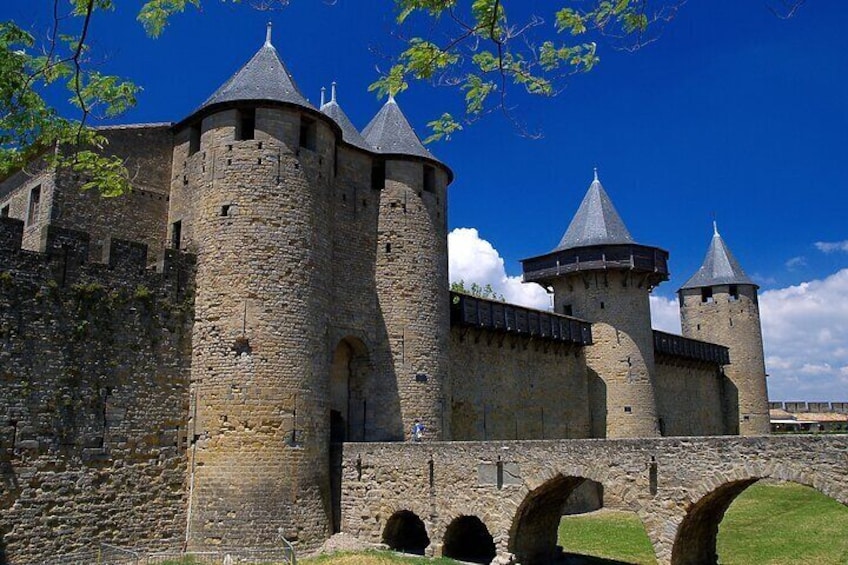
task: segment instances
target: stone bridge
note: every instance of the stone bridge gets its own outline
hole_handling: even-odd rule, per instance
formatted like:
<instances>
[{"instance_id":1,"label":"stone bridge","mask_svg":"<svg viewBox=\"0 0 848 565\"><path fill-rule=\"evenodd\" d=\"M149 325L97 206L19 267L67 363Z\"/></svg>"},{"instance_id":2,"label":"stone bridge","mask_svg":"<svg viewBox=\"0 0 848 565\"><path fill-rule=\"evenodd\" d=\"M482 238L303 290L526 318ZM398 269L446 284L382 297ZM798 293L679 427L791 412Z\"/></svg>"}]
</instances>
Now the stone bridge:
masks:
<instances>
[{"instance_id":1,"label":"stone bridge","mask_svg":"<svg viewBox=\"0 0 848 565\"><path fill-rule=\"evenodd\" d=\"M642 521L660 564L716 563L716 534L723 515L738 494L761 478L803 483L848 506L848 435L830 436L673 438L610 440L396 443L349 443L344 445L342 492L342 531L399 549L447 555L512 555L523 565L551 562L556 556L557 529L565 501L573 490L587 479L603 484L604 499L636 513Z\"/></svg>"}]
</instances>

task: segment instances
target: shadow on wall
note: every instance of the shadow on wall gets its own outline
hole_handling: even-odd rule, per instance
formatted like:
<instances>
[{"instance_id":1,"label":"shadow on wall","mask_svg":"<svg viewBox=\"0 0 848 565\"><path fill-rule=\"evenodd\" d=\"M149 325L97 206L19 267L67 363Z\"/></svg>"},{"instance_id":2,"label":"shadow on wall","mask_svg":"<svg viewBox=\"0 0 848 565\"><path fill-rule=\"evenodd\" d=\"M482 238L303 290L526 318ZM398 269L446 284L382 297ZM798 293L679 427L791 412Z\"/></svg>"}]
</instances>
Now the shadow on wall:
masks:
<instances>
[{"instance_id":1,"label":"shadow on wall","mask_svg":"<svg viewBox=\"0 0 848 565\"><path fill-rule=\"evenodd\" d=\"M407 510L402 510L394 513L389 519L383 533L383 543L393 550L411 554L424 555L426 548L431 544L424 523L415 513Z\"/></svg>"},{"instance_id":2,"label":"shadow on wall","mask_svg":"<svg viewBox=\"0 0 848 565\"><path fill-rule=\"evenodd\" d=\"M601 377L593 370L587 368L588 387L590 406L591 428L591 437L596 438L605 438L607 430L607 386Z\"/></svg>"}]
</instances>

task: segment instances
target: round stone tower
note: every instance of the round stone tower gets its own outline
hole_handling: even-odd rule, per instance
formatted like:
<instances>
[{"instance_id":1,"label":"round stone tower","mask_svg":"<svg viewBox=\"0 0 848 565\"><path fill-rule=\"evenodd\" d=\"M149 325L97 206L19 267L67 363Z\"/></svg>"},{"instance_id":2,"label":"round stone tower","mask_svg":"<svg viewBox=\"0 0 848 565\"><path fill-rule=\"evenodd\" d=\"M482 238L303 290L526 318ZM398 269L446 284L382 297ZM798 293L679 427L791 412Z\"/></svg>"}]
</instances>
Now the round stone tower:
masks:
<instances>
[{"instance_id":1,"label":"round stone tower","mask_svg":"<svg viewBox=\"0 0 848 565\"><path fill-rule=\"evenodd\" d=\"M745 273L724 242L714 223L714 234L702 266L678 291L683 336L719 344L729 347L730 364L723 369L728 379L725 393L726 413L734 416L729 432L745 435L766 435L770 428L762 334L758 303L757 286Z\"/></svg>"},{"instance_id":2,"label":"round stone tower","mask_svg":"<svg viewBox=\"0 0 848 565\"><path fill-rule=\"evenodd\" d=\"M667 263L668 253L662 249L640 245L634 241L600 182L595 172L595 178L558 246L549 253L523 261L524 280L554 288L555 312L582 318L592 322L593 345L586 348L593 436L614 438L655 436L659 434L654 387L654 345L650 317L649 294L656 285L668 278Z\"/></svg>"},{"instance_id":3,"label":"round stone tower","mask_svg":"<svg viewBox=\"0 0 848 565\"><path fill-rule=\"evenodd\" d=\"M197 265L190 410L188 545L193 549L237 543L244 546L279 545L279 534L308 546L322 542L330 533L328 384L329 360L326 344L331 217L328 198L338 126L311 106L298 90L268 37L256 55L189 117L175 127L176 133L170 214L171 244L197 253Z\"/></svg>"},{"instance_id":4,"label":"round stone tower","mask_svg":"<svg viewBox=\"0 0 848 565\"><path fill-rule=\"evenodd\" d=\"M450 328L447 249L446 190L452 178L452 172L424 148L394 99L392 96L363 131L363 136L378 154L372 168L372 183L381 191L377 238L376 283L378 306L378 331L381 335L383 358L382 363L392 374L386 383L399 400L399 404L388 404L387 409L399 411L392 419L395 423L393 439L409 438L415 420L420 420L426 428L425 439L450 439L448 345Z\"/></svg>"}]
</instances>

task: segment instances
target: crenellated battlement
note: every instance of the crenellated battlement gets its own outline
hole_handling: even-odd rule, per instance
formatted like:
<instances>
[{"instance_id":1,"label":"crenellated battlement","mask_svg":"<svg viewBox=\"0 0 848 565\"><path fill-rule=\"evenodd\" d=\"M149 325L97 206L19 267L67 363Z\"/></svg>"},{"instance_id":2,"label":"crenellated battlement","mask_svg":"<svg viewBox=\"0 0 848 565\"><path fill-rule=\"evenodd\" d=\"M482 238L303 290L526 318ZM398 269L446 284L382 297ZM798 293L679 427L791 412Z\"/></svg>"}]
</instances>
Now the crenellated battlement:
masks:
<instances>
[{"instance_id":1,"label":"crenellated battlement","mask_svg":"<svg viewBox=\"0 0 848 565\"><path fill-rule=\"evenodd\" d=\"M10 218L0 218L0 272L35 283L51 281L59 287L97 283L109 288L122 287L136 287L141 284L150 289L159 288L166 294L186 294L193 285L195 259L193 255L170 249L165 250L155 269L148 269L148 249L145 244L114 238L104 247L102 260L93 262L89 258L90 236L85 232L49 225L42 230L39 251L22 250L24 221Z\"/></svg>"}]
</instances>

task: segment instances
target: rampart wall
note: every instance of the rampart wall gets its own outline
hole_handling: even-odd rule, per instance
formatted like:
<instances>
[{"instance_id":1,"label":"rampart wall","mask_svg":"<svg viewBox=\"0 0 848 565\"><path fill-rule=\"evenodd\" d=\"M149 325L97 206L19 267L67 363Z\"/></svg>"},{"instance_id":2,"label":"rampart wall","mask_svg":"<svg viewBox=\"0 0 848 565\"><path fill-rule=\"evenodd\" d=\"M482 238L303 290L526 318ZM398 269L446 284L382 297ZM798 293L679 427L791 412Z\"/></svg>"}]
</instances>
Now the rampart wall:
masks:
<instances>
[{"instance_id":1,"label":"rampart wall","mask_svg":"<svg viewBox=\"0 0 848 565\"><path fill-rule=\"evenodd\" d=\"M450 372L452 380L451 418L453 423L452 436L454 440L555 439L590 437L591 417L589 410L587 372L583 348L572 344L552 342L499 332L476 329L469 331L455 325L451 331L450 347Z\"/></svg>"},{"instance_id":2,"label":"rampart wall","mask_svg":"<svg viewBox=\"0 0 848 565\"><path fill-rule=\"evenodd\" d=\"M3 534L0 561L18 564L43 563L44 557L94 546L101 541L139 547L180 547L184 541L186 496L186 438L189 392L190 339L193 303L193 257L168 251L158 274L145 269L147 251L144 245L112 239L106 264L89 264L89 236L55 227L45 228L43 253L20 250L24 224L17 220L0 218L0 404L0 530Z\"/></svg>"},{"instance_id":3,"label":"rampart wall","mask_svg":"<svg viewBox=\"0 0 848 565\"><path fill-rule=\"evenodd\" d=\"M726 379L717 365L677 359L673 357L658 355L656 361L655 390L661 432L663 436L696 436L728 434L733 425L727 422L727 410L725 405L727 393Z\"/></svg>"}]
</instances>

